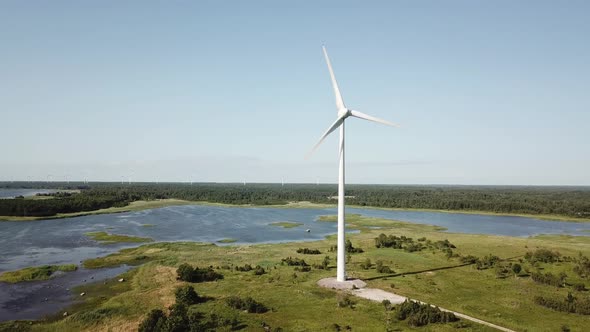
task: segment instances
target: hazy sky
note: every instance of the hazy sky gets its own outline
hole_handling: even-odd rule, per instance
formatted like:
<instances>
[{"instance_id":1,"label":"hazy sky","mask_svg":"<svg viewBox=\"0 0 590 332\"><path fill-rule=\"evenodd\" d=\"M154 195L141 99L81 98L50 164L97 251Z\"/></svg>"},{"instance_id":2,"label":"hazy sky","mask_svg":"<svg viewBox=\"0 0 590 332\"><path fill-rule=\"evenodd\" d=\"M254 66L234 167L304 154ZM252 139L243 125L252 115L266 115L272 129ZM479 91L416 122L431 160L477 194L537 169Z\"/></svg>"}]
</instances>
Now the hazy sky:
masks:
<instances>
[{"instance_id":1,"label":"hazy sky","mask_svg":"<svg viewBox=\"0 0 590 332\"><path fill-rule=\"evenodd\" d=\"M320 45L326 44L347 106L403 125L399 130L357 119L347 120L347 180L353 183L530 184L590 185L590 1L343 1L331 1L155 1L0 1L0 180L26 179L71 179L159 181L281 182L337 182L337 133L328 139L309 161L303 157L336 117L333 93Z\"/></svg>"}]
</instances>

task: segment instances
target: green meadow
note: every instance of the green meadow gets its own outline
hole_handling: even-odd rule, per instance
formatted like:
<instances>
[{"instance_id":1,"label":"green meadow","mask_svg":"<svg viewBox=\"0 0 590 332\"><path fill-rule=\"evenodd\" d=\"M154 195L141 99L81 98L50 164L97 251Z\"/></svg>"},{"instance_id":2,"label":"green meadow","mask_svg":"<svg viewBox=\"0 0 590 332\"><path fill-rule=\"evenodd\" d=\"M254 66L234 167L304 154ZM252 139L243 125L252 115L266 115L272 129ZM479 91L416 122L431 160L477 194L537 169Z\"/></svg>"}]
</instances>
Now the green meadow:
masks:
<instances>
[{"instance_id":1,"label":"green meadow","mask_svg":"<svg viewBox=\"0 0 590 332\"><path fill-rule=\"evenodd\" d=\"M492 329L466 320L444 324L431 324L421 327L414 327L396 318L396 310L388 311L379 303L352 297L352 306L339 306L346 294L333 290L319 288L316 284L319 279L335 275L335 235L325 240L313 242L230 246L196 243L156 243L128 249L103 257L84 261L85 268L96 268L130 264L139 266L125 274L126 282L117 283L113 281L78 287L75 292L87 292L83 302L67 309L68 315L58 314L54 317L34 322L13 322L0 324L0 330L63 331L120 331L135 330L151 309L161 309L166 313L175 300L174 290L187 283L177 279L176 268L184 263L203 268L211 266L214 271L223 275L221 280L192 284L199 295L207 297L207 302L193 305L188 309L208 315L214 313L220 317L239 322L239 331L261 331L262 322L273 328L281 328L285 331L335 331L337 324L343 332L348 325L353 331L399 331L412 330L435 331L492 331ZM348 276L365 280L370 288L378 288L472 316L517 331L558 331L564 328L581 332L588 326L589 316L555 311L535 303L535 296L566 298L569 292L578 299L589 297L588 290L576 290L573 285L583 284L590 289L590 282L574 272L578 255L590 256L590 238L569 236L539 236L527 238L447 233L437 227L352 215L348 217L348 226L361 230L358 234L347 235L355 247L365 251L348 255ZM225 303L229 296L252 297L272 310L265 313L255 314L233 309ZM411 252L401 249L376 247L376 239L381 233L411 240L424 249ZM546 249L558 253L562 259L553 263L529 262L524 256L539 249ZM557 287L532 281L532 273L566 273L565 282ZM468 256L484 258L487 254L499 257L495 267L479 269L477 264L463 261ZM314 267L308 272L302 272L282 262L287 257L302 259ZM266 273L260 275L237 269L247 264L264 268ZM303 247L320 250L321 254L312 255L298 254L297 250ZM391 268L389 273L378 273L378 262ZM516 264L522 265L522 270L515 274L507 268ZM327 270L318 268L327 255L330 261ZM335 216L325 216L324 221L334 220Z\"/></svg>"}]
</instances>

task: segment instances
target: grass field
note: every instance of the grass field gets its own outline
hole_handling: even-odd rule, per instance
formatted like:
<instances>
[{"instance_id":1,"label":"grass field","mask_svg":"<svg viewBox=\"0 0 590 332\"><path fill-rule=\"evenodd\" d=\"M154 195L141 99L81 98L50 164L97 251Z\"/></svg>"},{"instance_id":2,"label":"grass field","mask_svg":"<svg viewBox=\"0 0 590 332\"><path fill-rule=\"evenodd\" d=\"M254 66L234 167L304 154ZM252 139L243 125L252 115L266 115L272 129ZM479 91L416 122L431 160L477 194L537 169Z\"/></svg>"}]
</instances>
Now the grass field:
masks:
<instances>
[{"instance_id":1,"label":"grass field","mask_svg":"<svg viewBox=\"0 0 590 332\"><path fill-rule=\"evenodd\" d=\"M87 303L68 309L69 315L65 319L58 314L55 319L25 326L35 331L112 330L134 330L151 308L165 309L174 302L174 289L184 283L176 279L176 269L182 262L201 267L212 266L225 276L223 280L194 284L197 293L213 298L190 309L206 313L214 312L224 317L237 318L244 326L244 331L260 331L262 320L273 327L281 327L286 331L333 331L333 324L352 327L352 331L385 331L388 316L390 328L400 330L455 331L455 323L430 325L420 328L412 328L404 321L397 321L392 313L387 313L380 304L356 298L355 309L337 307L339 292L320 288L315 284L321 278L335 275L335 253L329 250L335 243L335 237L316 242L231 246L191 243L157 243L124 250L118 253L84 262L86 268L96 268L124 264L144 264L129 272L119 292L114 292L112 283L84 286L77 290L88 294ZM590 317L553 311L532 302L536 295L564 298L570 291L577 297L588 297L588 291L575 291L568 285L583 282L590 289L590 283L573 273L573 263L530 264L522 260L526 252L542 248L558 251L564 256L590 255L590 238L569 236L541 236L525 238L447 233L436 227L352 215L348 224L361 230L360 234L348 235L355 247L364 249L364 253L352 254L347 266L349 276L364 279L370 287L379 288L470 315L517 331L558 331L565 325L573 331L583 331L588 325ZM406 251L400 249L376 248L374 238L381 233L425 239L433 242L447 240L455 246L455 254L482 257L489 254L499 256L505 264L520 262L524 270L517 276L511 275L499 277L494 269L480 270L438 250ZM264 314L250 314L228 308L223 301L230 295L250 296L274 309ZM566 272L568 286L560 288L533 282L528 275L535 271ZM281 259L291 256L303 259L310 264L319 264L327 254L331 259L330 270L313 269L309 272L295 272L292 266L281 265ZM366 270L361 266L368 258L374 263L380 260L394 271L389 274L378 273L374 267ZM268 272L258 277L251 272L238 272L232 268L243 264L260 265ZM465 331L490 331L487 327L463 321ZM295 253L301 246L322 251L323 255L305 255Z\"/></svg>"},{"instance_id":2,"label":"grass field","mask_svg":"<svg viewBox=\"0 0 590 332\"><path fill-rule=\"evenodd\" d=\"M30 267L15 271L11 271L0 274L0 281L5 282L11 283L15 283L27 281L32 281L47 280L53 276L55 272L60 271L64 272L68 272L77 270L77 265L73 264L68 264L64 265L49 265L33 267Z\"/></svg>"}]
</instances>

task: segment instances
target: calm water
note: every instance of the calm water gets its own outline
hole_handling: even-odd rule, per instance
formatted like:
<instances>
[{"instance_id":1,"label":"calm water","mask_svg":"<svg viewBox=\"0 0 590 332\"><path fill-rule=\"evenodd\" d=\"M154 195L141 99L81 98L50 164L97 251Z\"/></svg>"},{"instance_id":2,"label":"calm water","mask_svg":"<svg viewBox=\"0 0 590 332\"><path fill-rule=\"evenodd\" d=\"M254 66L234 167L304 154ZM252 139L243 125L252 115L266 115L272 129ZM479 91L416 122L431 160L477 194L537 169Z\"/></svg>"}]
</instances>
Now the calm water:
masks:
<instances>
[{"instance_id":1,"label":"calm water","mask_svg":"<svg viewBox=\"0 0 590 332\"><path fill-rule=\"evenodd\" d=\"M105 255L136 244L122 244L102 245L84 236L85 232L104 231L111 233L150 237L157 241L185 241L214 242L226 238L236 239L238 243L263 243L318 240L337 232L336 223L316 221L319 216L336 214L336 208L318 209L251 208L196 205L192 206L176 206L130 213L87 216L74 218L25 222L0 222L0 272L36 265L51 264L79 263L85 259ZM358 213L364 215L446 227L449 232L472 233L517 236L521 237L539 234L565 234L590 236L590 223L582 223L547 221L532 218L407 211L393 211L350 208L346 213ZM80 283L91 274L101 278L117 275L117 269L87 271L82 269L46 282L34 282L15 285L0 283L0 321L19 318L38 318L43 315L57 312L73 301L66 288ZM300 222L302 226L286 229L268 224L282 221Z\"/></svg>"},{"instance_id":2,"label":"calm water","mask_svg":"<svg viewBox=\"0 0 590 332\"><path fill-rule=\"evenodd\" d=\"M236 239L238 243L263 243L318 240L336 232L336 223L316 222L318 216L337 213L335 208L320 209L250 208L191 205L176 206L130 213L86 216L73 218L27 222L0 222L0 272L34 265L51 264L78 263L84 259L105 255L131 245L125 244L101 245L85 236L86 232L100 231L153 238L157 241L185 241L214 242L226 238ZM346 213L359 213L364 215L446 227L449 232L472 233L518 236L527 236L539 234L555 234L590 235L590 223L561 222L540 220L531 218L407 211L390 211L370 209L351 209ZM268 225L280 221L301 222L302 226L287 229ZM304 231L310 229L310 234Z\"/></svg>"}]
</instances>

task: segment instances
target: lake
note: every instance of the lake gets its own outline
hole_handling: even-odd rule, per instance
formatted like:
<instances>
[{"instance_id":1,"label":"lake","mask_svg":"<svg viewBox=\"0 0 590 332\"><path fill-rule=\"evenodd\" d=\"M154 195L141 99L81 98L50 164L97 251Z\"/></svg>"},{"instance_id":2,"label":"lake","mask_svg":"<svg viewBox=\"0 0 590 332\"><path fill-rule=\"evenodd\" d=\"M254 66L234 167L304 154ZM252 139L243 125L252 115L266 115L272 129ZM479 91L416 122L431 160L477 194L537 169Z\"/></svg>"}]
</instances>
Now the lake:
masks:
<instances>
[{"instance_id":1,"label":"lake","mask_svg":"<svg viewBox=\"0 0 590 332\"><path fill-rule=\"evenodd\" d=\"M235 239L237 244L267 243L297 241L309 241L322 239L327 235L337 233L336 222L316 222L318 216L336 214L336 208L319 208L309 209L230 207L199 205L183 205L128 213L93 215L73 218L24 222L0 222L0 272L35 265L77 263L85 259L105 255L136 244L120 244L102 245L88 238L84 233L99 231L152 238L156 241L182 241L215 242L225 238ZM412 211L397 211L349 208L346 213L357 213L363 215L445 227L450 232L517 236L521 237L542 234L590 235L590 223L551 221L520 217ZM283 228L268 224L282 221L300 222L304 225L294 228Z\"/></svg>"},{"instance_id":2,"label":"lake","mask_svg":"<svg viewBox=\"0 0 590 332\"><path fill-rule=\"evenodd\" d=\"M128 213L96 215L71 218L25 222L0 222L0 272L36 265L78 263L85 259L106 255L124 248L140 245L136 243L102 245L88 238L84 233L99 231L152 238L156 241L182 241L215 242L225 238L235 239L237 244L266 243L319 240L337 231L336 222L317 222L319 215L336 215L336 208L273 208L227 207L200 205L183 205ZM448 232L490 234L522 237L540 234L561 234L590 236L590 223L561 222L522 217L411 211L397 211L349 208L346 212L370 216L445 227ZM82 269L48 281L22 283L15 285L0 283L0 321L11 319L35 319L47 314L55 313L71 303L72 297L67 289L88 279L99 280L115 276L125 269L88 270ZM303 223L300 227L286 228L268 225L272 223L285 221Z\"/></svg>"}]
</instances>

